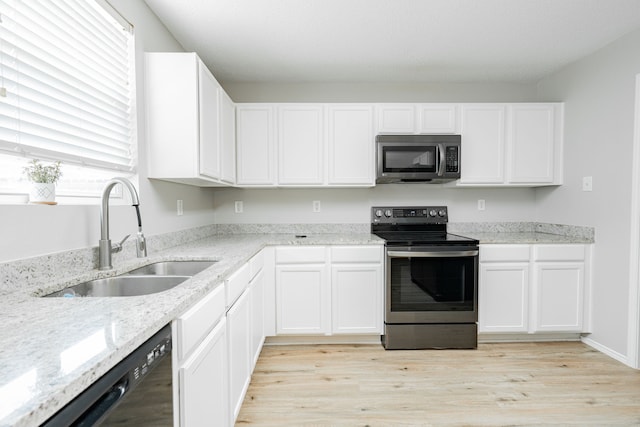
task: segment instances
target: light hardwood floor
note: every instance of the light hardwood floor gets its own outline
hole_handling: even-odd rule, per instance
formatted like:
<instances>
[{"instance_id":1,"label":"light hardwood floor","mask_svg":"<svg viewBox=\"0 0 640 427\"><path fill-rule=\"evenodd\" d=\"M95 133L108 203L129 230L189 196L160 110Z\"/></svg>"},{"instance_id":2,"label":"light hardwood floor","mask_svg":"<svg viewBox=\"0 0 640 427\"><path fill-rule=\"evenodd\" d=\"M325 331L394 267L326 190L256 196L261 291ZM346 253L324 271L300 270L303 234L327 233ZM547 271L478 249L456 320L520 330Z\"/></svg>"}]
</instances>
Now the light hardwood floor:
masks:
<instances>
[{"instance_id":1,"label":"light hardwood floor","mask_svg":"<svg viewBox=\"0 0 640 427\"><path fill-rule=\"evenodd\" d=\"M556 342L552 343L518 343L480 344L478 350L385 351L381 346L369 345L264 346L236 425L275 426L392 426L497 425L640 425L640 373L579 342Z\"/></svg>"}]
</instances>

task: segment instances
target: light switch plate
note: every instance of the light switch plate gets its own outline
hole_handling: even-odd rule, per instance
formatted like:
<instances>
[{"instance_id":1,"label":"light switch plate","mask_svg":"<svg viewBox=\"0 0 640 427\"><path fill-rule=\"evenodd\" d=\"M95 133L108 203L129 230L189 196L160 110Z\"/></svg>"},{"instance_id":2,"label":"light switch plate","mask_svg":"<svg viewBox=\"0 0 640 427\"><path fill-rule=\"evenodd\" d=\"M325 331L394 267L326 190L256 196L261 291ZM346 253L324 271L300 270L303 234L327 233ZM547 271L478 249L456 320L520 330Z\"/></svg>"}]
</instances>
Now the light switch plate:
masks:
<instances>
[{"instance_id":1,"label":"light switch plate","mask_svg":"<svg viewBox=\"0 0 640 427\"><path fill-rule=\"evenodd\" d=\"M593 190L592 176L585 176L584 178L583 176L582 186L582 190L586 192L589 192Z\"/></svg>"},{"instance_id":2,"label":"light switch plate","mask_svg":"<svg viewBox=\"0 0 640 427\"><path fill-rule=\"evenodd\" d=\"M243 211L243 201L235 201L235 213L242 213Z\"/></svg>"}]
</instances>

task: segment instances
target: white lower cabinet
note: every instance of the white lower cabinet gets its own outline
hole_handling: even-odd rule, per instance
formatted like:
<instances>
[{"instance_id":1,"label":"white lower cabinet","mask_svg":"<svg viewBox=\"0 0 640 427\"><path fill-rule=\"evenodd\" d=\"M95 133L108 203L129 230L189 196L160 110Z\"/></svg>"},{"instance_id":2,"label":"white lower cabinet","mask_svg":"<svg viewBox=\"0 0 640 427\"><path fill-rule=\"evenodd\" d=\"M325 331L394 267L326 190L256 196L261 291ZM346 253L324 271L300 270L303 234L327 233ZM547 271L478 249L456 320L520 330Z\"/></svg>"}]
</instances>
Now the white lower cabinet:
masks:
<instances>
[{"instance_id":1,"label":"white lower cabinet","mask_svg":"<svg viewBox=\"0 0 640 427\"><path fill-rule=\"evenodd\" d=\"M481 245L480 254L479 299L479 333L574 333L587 332L589 309L588 289L589 278L585 276L590 260L590 246L581 244L536 244L532 245Z\"/></svg>"},{"instance_id":2,"label":"white lower cabinet","mask_svg":"<svg viewBox=\"0 0 640 427\"><path fill-rule=\"evenodd\" d=\"M479 332L528 332L528 318L529 267L528 263L487 263L482 265L480 270L479 311Z\"/></svg>"},{"instance_id":3,"label":"white lower cabinet","mask_svg":"<svg viewBox=\"0 0 640 427\"><path fill-rule=\"evenodd\" d=\"M174 373L173 377L174 389L174 426L227 426L229 422L228 409L227 334L225 312L225 297L224 286L220 286L212 291L196 304L175 320L172 325L174 341L173 361Z\"/></svg>"},{"instance_id":4,"label":"white lower cabinet","mask_svg":"<svg viewBox=\"0 0 640 427\"><path fill-rule=\"evenodd\" d=\"M382 334L383 301L383 274L382 270L383 246L341 246L332 248L320 247L292 248L276 248L276 333L280 335L293 334L307 335L358 334Z\"/></svg>"},{"instance_id":5,"label":"white lower cabinet","mask_svg":"<svg viewBox=\"0 0 640 427\"><path fill-rule=\"evenodd\" d=\"M229 379L229 400L231 418L234 422L239 412L246 392L249 385L252 366L250 346L251 330L251 292L248 288L237 300L227 313L227 332L229 361L228 365Z\"/></svg>"},{"instance_id":6,"label":"white lower cabinet","mask_svg":"<svg viewBox=\"0 0 640 427\"><path fill-rule=\"evenodd\" d=\"M178 372L180 393L179 392L180 408L180 426L196 427L201 426L228 426L227 352L226 336L226 319L223 318L192 355L183 363Z\"/></svg>"}]
</instances>

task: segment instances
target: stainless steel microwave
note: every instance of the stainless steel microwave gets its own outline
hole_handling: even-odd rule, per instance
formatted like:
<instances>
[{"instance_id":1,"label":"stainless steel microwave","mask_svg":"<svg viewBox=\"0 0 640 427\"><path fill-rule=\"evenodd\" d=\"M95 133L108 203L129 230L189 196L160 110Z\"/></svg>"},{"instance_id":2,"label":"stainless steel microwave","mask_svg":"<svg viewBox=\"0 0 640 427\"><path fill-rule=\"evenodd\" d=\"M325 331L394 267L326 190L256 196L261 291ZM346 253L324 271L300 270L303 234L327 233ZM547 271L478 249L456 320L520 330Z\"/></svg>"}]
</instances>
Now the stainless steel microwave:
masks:
<instances>
[{"instance_id":1,"label":"stainless steel microwave","mask_svg":"<svg viewBox=\"0 0 640 427\"><path fill-rule=\"evenodd\" d=\"M376 135L377 174L376 183L380 184L389 183L441 183L460 179L461 135Z\"/></svg>"}]
</instances>

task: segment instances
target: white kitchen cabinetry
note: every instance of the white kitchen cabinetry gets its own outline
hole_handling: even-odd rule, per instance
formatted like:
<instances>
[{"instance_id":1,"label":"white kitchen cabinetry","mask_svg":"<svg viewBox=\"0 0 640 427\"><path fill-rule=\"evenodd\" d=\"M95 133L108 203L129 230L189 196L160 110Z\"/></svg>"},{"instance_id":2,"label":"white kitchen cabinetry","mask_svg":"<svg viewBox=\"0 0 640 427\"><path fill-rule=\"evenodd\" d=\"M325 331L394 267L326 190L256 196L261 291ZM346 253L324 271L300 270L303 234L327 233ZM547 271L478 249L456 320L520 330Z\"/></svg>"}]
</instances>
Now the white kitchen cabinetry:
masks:
<instances>
[{"instance_id":1,"label":"white kitchen cabinetry","mask_svg":"<svg viewBox=\"0 0 640 427\"><path fill-rule=\"evenodd\" d=\"M461 117L462 153L460 185L507 186L533 186L556 185L562 184L563 104L549 103L524 104L462 104L461 109Z\"/></svg>"},{"instance_id":2,"label":"white kitchen cabinetry","mask_svg":"<svg viewBox=\"0 0 640 427\"><path fill-rule=\"evenodd\" d=\"M332 332L336 334L382 334L383 322L383 297L384 293L382 265L383 257L383 247L340 246L331 248Z\"/></svg>"},{"instance_id":3,"label":"white kitchen cabinetry","mask_svg":"<svg viewBox=\"0 0 640 427\"><path fill-rule=\"evenodd\" d=\"M192 356L183 363L179 371L180 403L180 426L228 426L228 398L227 375L226 320L224 317L215 328L205 339Z\"/></svg>"},{"instance_id":4,"label":"white kitchen cabinetry","mask_svg":"<svg viewBox=\"0 0 640 427\"><path fill-rule=\"evenodd\" d=\"M457 126L457 104L434 103L432 104L377 104L377 120L376 129L378 134L451 134L456 132Z\"/></svg>"},{"instance_id":5,"label":"white kitchen cabinetry","mask_svg":"<svg viewBox=\"0 0 640 427\"><path fill-rule=\"evenodd\" d=\"M233 125L230 121L233 107L220 85L195 53L145 53L145 67L147 132L149 165L149 177L199 186L221 186L226 185L223 180L233 183L235 179L227 169L222 173L221 166L223 159L226 163L231 155L228 150L231 146Z\"/></svg>"},{"instance_id":6,"label":"white kitchen cabinetry","mask_svg":"<svg viewBox=\"0 0 640 427\"><path fill-rule=\"evenodd\" d=\"M534 261L535 269L534 274L536 286L533 310L535 331L574 331L579 332L583 331L584 318L585 264L585 249L583 245L564 245L560 246L538 245L534 247Z\"/></svg>"},{"instance_id":7,"label":"white kitchen cabinetry","mask_svg":"<svg viewBox=\"0 0 640 427\"><path fill-rule=\"evenodd\" d=\"M235 184L236 180L236 128L235 105L229 96L220 88L220 105L221 111L220 115L221 119L220 125L221 129L220 138L221 136L220 157L220 179L224 182L231 184Z\"/></svg>"},{"instance_id":8,"label":"white kitchen cabinetry","mask_svg":"<svg viewBox=\"0 0 640 427\"><path fill-rule=\"evenodd\" d=\"M278 106L278 183L282 185L296 185L318 186L324 184L324 149L325 145L324 124L324 107L320 105L291 104Z\"/></svg>"},{"instance_id":9,"label":"white kitchen cabinetry","mask_svg":"<svg viewBox=\"0 0 640 427\"><path fill-rule=\"evenodd\" d=\"M590 246L581 244L535 244L533 245L481 245L480 254L479 298L479 332L486 333L520 332L525 333L579 333L588 331L589 300L588 293L589 278L586 274L590 261Z\"/></svg>"},{"instance_id":10,"label":"white kitchen cabinetry","mask_svg":"<svg viewBox=\"0 0 640 427\"><path fill-rule=\"evenodd\" d=\"M383 246L349 246L290 248L276 248L276 331L278 335L291 334L307 335L358 334L381 334L383 318Z\"/></svg>"},{"instance_id":11,"label":"white kitchen cabinetry","mask_svg":"<svg viewBox=\"0 0 640 427\"><path fill-rule=\"evenodd\" d=\"M329 105L328 110L328 184L332 186L353 185L375 186L375 137L373 131L373 107L364 105Z\"/></svg>"},{"instance_id":12,"label":"white kitchen cabinetry","mask_svg":"<svg viewBox=\"0 0 640 427\"><path fill-rule=\"evenodd\" d=\"M250 342L251 334L251 292L247 288L227 312L227 330L229 362L229 392L230 414L234 422L240 410L244 396L249 386L252 369L251 346Z\"/></svg>"},{"instance_id":13,"label":"white kitchen cabinetry","mask_svg":"<svg viewBox=\"0 0 640 427\"><path fill-rule=\"evenodd\" d=\"M174 341L173 362L174 402L178 402L174 407L174 425L185 426L211 425L209 420L216 420L222 426L228 425L228 413L229 401L228 397L227 346L224 285L212 291L200 301L172 323Z\"/></svg>"},{"instance_id":14,"label":"white kitchen cabinetry","mask_svg":"<svg viewBox=\"0 0 640 427\"><path fill-rule=\"evenodd\" d=\"M236 110L237 135L237 184L241 186L276 186L277 161L276 156L276 137L275 106L268 104L238 104Z\"/></svg>"},{"instance_id":15,"label":"white kitchen cabinetry","mask_svg":"<svg viewBox=\"0 0 640 427\"><path fill-rule=\"evenodd\" d=\"M529 245L484 245L480 252L479 297L479 311L478 318L479 332L528 332L529 302L529 272L530 250Z\"/></svg>"},{"instance_id":16,"label":"white kitchen cabinetry","mask_svg":"<svg viewBox=\"0 0 640 427\"><path fill-rule=\"evenodd\" d=\"M250 347L252 370L258 360L265 338L265 286L264 261L264 255L262 251L249 260L250 281L248 286L251 290L251 338Z\"/></svg>"},{"instance_id":17,"label":"white kitchen cabinetry","mask_svg":"<svg viewBox=\"0 0 640 427\"><path fill-rule=\"evenodd\" d=\"M330 330L330 286L327 278L326 249L322 247L291 247L291 248L276 248L276 334L328 334Z\"/></svg>"}]
</instances>

